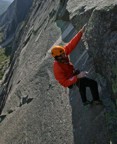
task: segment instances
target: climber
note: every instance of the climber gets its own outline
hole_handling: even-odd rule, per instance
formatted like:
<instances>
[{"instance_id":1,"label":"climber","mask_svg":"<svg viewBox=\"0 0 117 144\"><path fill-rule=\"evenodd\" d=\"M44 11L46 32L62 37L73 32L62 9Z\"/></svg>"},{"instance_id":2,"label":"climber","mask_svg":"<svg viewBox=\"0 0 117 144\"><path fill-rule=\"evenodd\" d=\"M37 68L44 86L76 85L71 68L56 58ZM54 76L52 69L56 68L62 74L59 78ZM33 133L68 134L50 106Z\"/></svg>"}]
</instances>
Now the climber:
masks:
<instances>
[{"instance_id":1,"label":"climber","mask_svg":"<svg viewBox=\"0 0 117 144\"><path fill-rule=\"evenodd\" d=\"M81 30L77 33L67 45L63 46L53 46L51 50L51 53L54 58L54 68L53 66L54 75L56 79L62 86L67 87L70 89L75 85L79 88L79 90L83 104L85 105L93 103L94 104L101 104L101 99L100 101L99 96L97 82L93 80L86 77L88 73L86 71L82 71L76 70L75 69L73 65L70 61L68 57L69 54L74 50L76 46L79 42L85 30L85 26L83 26ZM86 87L89 87L91 91L93 99L92 102L87 100L86 95Z\"/></svg>"}]
</instances>

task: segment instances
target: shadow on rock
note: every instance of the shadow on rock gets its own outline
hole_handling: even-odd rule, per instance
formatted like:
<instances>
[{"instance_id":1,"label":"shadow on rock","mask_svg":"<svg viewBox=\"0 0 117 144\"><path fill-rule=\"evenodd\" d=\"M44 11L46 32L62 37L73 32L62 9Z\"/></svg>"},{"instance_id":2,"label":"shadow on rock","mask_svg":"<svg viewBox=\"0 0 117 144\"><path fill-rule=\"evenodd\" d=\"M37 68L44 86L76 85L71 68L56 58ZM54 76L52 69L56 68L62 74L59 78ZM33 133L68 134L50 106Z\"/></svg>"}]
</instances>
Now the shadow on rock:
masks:
<instances>
[{"instance_id":1,"label":"shadow on rock","mask_svg":"<svg viewBox=\"0 0 117 144\"><path fill-rule=\"evenodd\" d=\"M0 118L0 123L5 119L6 115L1 115Z\"/></svg>"}]
</instances>

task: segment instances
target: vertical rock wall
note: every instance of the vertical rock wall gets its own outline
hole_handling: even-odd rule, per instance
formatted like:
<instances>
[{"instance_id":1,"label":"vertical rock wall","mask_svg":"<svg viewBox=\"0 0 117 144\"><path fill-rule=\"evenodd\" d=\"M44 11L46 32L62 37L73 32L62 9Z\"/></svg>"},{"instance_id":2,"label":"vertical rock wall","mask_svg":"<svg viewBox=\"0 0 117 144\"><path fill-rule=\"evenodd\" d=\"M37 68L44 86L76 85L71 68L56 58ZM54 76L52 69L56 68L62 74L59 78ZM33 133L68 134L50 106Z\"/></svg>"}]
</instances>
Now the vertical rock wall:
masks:
<instances>
[{"instance_id":1,"label":"vertical rock wall","mask_svg":"<svg viewBox=\"0 0 117 144\"><path fill-rule=\"evenodd\" d=\"M13 49L14 51L11 60L10 64L9 71L6 76L5 82L4 84L6 91L4 96L7 100L4 108L2 114L6 115L6 118L1 122L0 129L0 142L3 144L19 144L23 143L34 144L61 144L65 143L68 144L72 144L73 140L71 112L71 108L69 104L69 100L68 95L65 91L55 80L53 76L52 67L53 59L49 54L48 56L48 51L55 42L59 39L61 39L61 32L54 21L56 18L56 14L59 7L59 1L53 1L51 0L47 1L43 1L34 1L32 8L32 12L28 20L16 35L16 39L14 41Z\"/></svg>"},{"instance_id":2,"label":"vertical rock wall","mask_svg":"<svg viewBox=\"0 0 117 144\"><path fill-rule=\"evenodd\" d=\"M116 51L117 53L116 44L117 40L116 33L116 28L117 24L116 17L117 12L116 9L117 3L115 0L111 1L97 1L83 1L83 2L79 0L80 1L74 1L74 3L73 4L70 0L68 3L67 9L70 14L70 21L71 19L73 25L78 29L84 24L87 23L87 27L84 38L84 44L81 45L82 49L84 46L84 52L83 52L83 48L80 55L81 57L83 54L83 59L77 58L78 66L82 69L88 70L90 73L89 77L93 78L97 81L99 86L100 98L102 99L104 106L104 111L98 109L95 111L96 108L92 108L95 112L91 115L95 117L97 116L96 121L97 119L97 122L90 119L90 123L88 120L89 117L86 116L89 111L90 116L91 108L86 114L83 110L85 120L87 121L83 121L83 115L80 117L81 119L79 124L73 126L76 129L75 136L76 143L89 143L89 144L94 142L99 143L109 143L111 142L115 144L117 143L116 132L117 128L116 124L117 118L116 105L115 107L116 99L116 63L117 61L115 57L116 57ZM79 110L79 106L74 107L74 103L73 101L72 103L74 111L74 113L73 117L74 121L79 121L76 118L75 108L78 107ZM76 100L79 98L75 98L73 91L71 94L72 102L74 98L76 102ZM89 127L91 122L91 128L88 128L89 132L84 136L83 134L87 131L87 127ZM83 137L84 142L80 140L81 136ZM85 47L87 49L88 55L85 51ZM88 93L89 99L91 99L90 95ZM92 137L88 135L92 133ZM98 115L95 113L99 111ZM94 135L95 132L98 135ZM107 122L106 125L103 123ZM73 59L74 63L76 62ZM84 126L86 127L82 127L82 125ZM80 127L81 125L81 129L79 129ZM106 131L106 127L108 128ZM109 133L108 135L108 131L109 129ZM80 110L79 113L81 112ZM95 123L94 125L92 124ZM96 125L99 124L98 126ZM104 136L106 135L107 137ZM110 138L111 140L108 139ZM84 139L85 136L85 140Z\"/></svg>"}]
</instances>

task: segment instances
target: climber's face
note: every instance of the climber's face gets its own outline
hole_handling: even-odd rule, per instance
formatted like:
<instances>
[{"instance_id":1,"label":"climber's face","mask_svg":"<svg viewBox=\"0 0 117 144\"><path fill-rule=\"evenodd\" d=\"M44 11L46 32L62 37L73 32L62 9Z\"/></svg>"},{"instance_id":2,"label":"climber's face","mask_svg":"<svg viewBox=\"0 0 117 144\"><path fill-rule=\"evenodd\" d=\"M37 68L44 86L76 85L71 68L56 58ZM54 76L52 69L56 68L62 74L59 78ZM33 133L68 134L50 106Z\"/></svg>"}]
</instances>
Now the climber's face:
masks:
<instances>
[{"instance_id":1,"label":"climber's face","mask_svg":"<svg viewBox=\"0 0 117 144\"><path fill-rule=\"evenodd\" d=\"M67 57L65 53L61 54L60 56L58 56L54 59L57 59L55 60L61 63L65 63L67 61Z\"/></svg>"}]
</instances>

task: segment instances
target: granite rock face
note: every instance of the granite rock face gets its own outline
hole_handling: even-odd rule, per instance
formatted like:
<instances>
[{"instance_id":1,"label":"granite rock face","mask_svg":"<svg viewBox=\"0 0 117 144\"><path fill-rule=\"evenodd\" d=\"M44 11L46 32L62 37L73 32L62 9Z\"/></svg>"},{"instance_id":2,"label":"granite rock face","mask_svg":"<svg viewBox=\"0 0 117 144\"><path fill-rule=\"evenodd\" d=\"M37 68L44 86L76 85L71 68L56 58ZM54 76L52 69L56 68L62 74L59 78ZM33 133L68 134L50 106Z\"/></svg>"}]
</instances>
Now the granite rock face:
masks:
<instances>
[{"instance_id":1,"label":"granite rock face","mask_svg":"<svg viewBox=\"0 0 117 144\"><path fill-rule=\"evenodd\" d=\"M25 21L17 30L12 48L12 53L8 71L6 72L1 88L1 100L0 104L3 117L1 117L0 134L0 142L3 144L19 144L23 143L34 144L91 144L104 144L117 143L117 123L116 125L117 118L115 102L116 90L116 79L117 65L116 56L117 48L116 50L117 36L117 4L116 0L89 0L91 1L83 0L59 0L43 0L45 1L38 0L34 0L30 11ZM77 87L75 87L71 90L66 90L58 84L54 78L52 66L53 66L53 60L50 54L50 48L55 44L65 44L74 36L85 23L87 23L86 31L82 40L70 56L75 68L79 68L81 70L85 70L89 71L88 77L95 79L98 83L100 96L103 102L103 106L91 106L83 107L80 96ZM92 99L91 94L89 89L87 89L87 95L88 99Z\"/></svg>"},{"instance_id":2,"label":"granite rock face","mask_svg":"<svg viewBox=\"0 0 117 144\"><path fill-rule=\"evenodd\" d=\"M0 102L3 108L5 100L6 102L2 115L7 115L1 123L0 138L0 143L5 144L19 144L23 143L34 144L60 144L64 143L71 144L73 143L73 138L71 116L71 109L69 103L68 95L63 88L58 85L53 76L52 69L52 65L53 59L48 55L48 51L58 38L61 37L61 32L54 21L56 18L56 14L59 8L59 0L53 1L42 1L36 0L38 1L33 1L32 10L24 26L20 27L16 34L16 39L14 39L13 50L14 51L12 55L8 73L6 75L4 86L4 93L2 93L4 96L3 102Z\"/></svg>"}]
</instances>

